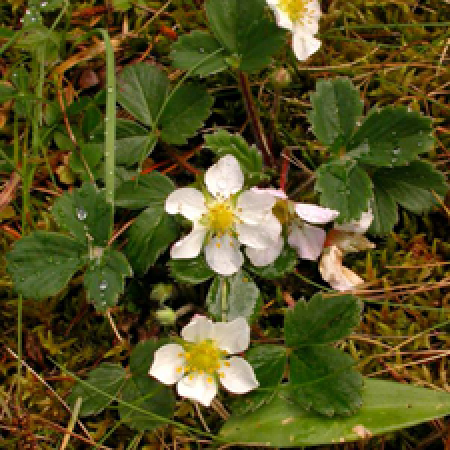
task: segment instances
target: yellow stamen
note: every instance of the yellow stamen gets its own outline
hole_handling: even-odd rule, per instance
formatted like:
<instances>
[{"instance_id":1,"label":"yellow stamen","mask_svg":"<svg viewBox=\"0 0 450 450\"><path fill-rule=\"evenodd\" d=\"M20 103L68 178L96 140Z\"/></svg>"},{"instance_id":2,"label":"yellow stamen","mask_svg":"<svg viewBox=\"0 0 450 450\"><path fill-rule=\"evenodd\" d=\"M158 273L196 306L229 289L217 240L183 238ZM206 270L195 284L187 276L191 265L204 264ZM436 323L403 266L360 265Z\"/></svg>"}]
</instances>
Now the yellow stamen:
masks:
<instances>
[{"instance_id":1,"label":"yellow stamen","mask_svg":"<svg viewBox=\"0 0 450 450\"><path fill-rule=\"evenodd\" d=\"M177 373L181 373L182 369L182 367L177 367L176 370Z\"/></svg>"},{"instance_id":2,"label":"yellow stamen","mask_svg":"<svg viewBox=\"0 0 450 450\"><path fill-rule=\"evenodd\" d=\"M297 22L304 18L308 11L308 5L310 2L310 0L278 0L278 8L284 12L288 15L292 22Z\"/></svg>"},{"instance_id":3,"label":"yellow stamen","mask_svg":"<svg viewBox=\"0 0 450 450\"><path fill-rule=\"evenodd\" d=\"M224 364L226 367L230 367L231 366L230 362L226 361L225 360Z\"/></svg>"},{"instance_id":4,"label":"yellow stamen","mask_svg":"<svg viewBox=\"0 0 450 450\"><path fill-rule=\"evenodd\" d=\"M230 202L227 200L222 202L216 201L211 204L208 209L207 218L208 224L211 229L215 234L222 235L226 232L232 227L234 220L234 216Z\"/></svg>"},{"instance_id":5,"label":"yellow stamen","mask_svg":"<svg viewBox=\"0 0 450 450\"><path fill-rule=\"evenodd\" d=\"M208 377L207 380L208 383L212 383L213 379L212 377Z\"/></svg>"}]
</instances>

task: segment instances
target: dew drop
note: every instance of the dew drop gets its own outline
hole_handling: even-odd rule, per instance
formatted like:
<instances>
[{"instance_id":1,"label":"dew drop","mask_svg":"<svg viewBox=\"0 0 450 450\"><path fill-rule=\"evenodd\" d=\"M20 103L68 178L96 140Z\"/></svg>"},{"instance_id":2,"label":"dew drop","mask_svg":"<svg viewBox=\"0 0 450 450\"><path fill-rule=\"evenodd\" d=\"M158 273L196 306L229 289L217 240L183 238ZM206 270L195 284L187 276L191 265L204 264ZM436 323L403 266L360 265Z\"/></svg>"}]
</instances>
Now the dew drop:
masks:
<instances>
[{"instance_id":1,"label":"dew drop","mask_svg":"<svg viewBox=\"0 0 450 450\"><path fill-rule=\"evenodd\" d=\"M24 12L28 15L31 13L29 9L28 9Z\"/></svg>"},{"instance_id":2,"label":"dew drop","mask_svg":"<svg viewBox=\"0 0 450 450\"><path fill-rule=\"evenodd\" d=\"M93 140L94 138L94 136L92 135L90 135L90 140Z\"/></svg>"},{"instance_id":3,"label":"dew drop","mask_svg":"<svg viewBox=\"0 0 450 450\"><path fill-rule=\"evenodd\" d=\"M399 148L395 148L393 151L394 154L397 155L400 153L400 149Z\"/></svg>"},{"instance_id":4,"label":"dew drop","mask_svg":"<svg viewBox=\"0 0 450 450\"><path fill-rule=\"evenodd\" d=\"M109 152L105 152L105 156L108 157L110 153Z\"/></svg>"},{"instance_id":5,"label":"dew drop","mask_svg":"<svg viewBox=\"0 0 450 450\"><path fill-rule=\"evenodd\" d=\"M77 208L76 213L78 219L82 221L84 221L87 217L87 212L82 208Z\"/></svg>"},{"instance_id":6,"label":"dew drop","mask_svg":"<svg viewBox=\"0 0 450 450\"><path fill-rule=\"evenodd\" d=\"M204 53L204 48L199 48L199 52L202 53Z\"/></svg>"},{"instance_id":7,"label":"dew drop","mask_svg":"<svg viewBox=\"0 0 450 450\"><path fill-rule=\"evenodd\" d=\"M107 281L106 280L102 280L99 286L99 288L101 291L105 291L107 289L108 285Z\"/></svg>"},{"instance_id":8,"label":"dew drop","mask_svg":"<svg viewBox=\"0 0 450 450\"><path fill-rule=\"evenodd\" d=\"M391 162L393 163L393 164L397 162L397 158L392 158Z\"/></svg>"},{"instance_id":9,"label":"dew drop","mask_svg":"<svg viewBox=\"0 0 450 450\"><path fill-rule=\"evenodd\" d=\"M104 301L102 302L101 303L102 306L106 306L106 301Z\"/></svg>"},{"instance_id":10,"label":"dew drop","mask_svg":"<svg viewBox=\"0 0 450 450\"><path fill-rule=\"evenodd\" d=\"M107 118L106 116L104 120L106 121L104 122L106 122L110 121L109 120L108 116Z\"/></svg>"},{"instance_id":11,"label":"dew drop","mask_svg":"<svg viewBox=\"0 0 450 450\"><path fill-rule=\"evenodd\" d=\"M421 147L423 143L422 142L418 142L417 146L418 145L420 147Z\"/></svg>"},{"instance_id":12,"label":"dew drop","mask_svg":"<svg viewBox=\"0 0 450 450\"><path fill-rule=\"evenodd\" d=\"M42 7L46 7L48 3L47 2L43 2L39 5Z\"/></svg>"},{"instance_id":13,"label":"dew drop","mask_svg":"<svg viewBox=\"0 0 450 450\"><path fill-rule=\"evenodd\" d=\"M105 137L107 134L108 136L108 132L106 129L104 132Z\"/></svg>"},{"instance_id":14,"label":"dew drop","mask_svg":"<svg viewBox=\"0 0 450 450\"><path fill-rule=\"evenodd\" d=\"M395 136L396 135L396 131L392 131L392 135Z\"/></svg>"},{"instance_id":15,"label":"dew drop","mask_svg":"<svg viewBox=\"0 0 450 450\"><path fill-rule=\"evenodd\" d=\"M113 92L113 88L112 87L108 87L107 91L109 92L107 93L112 93Z\"/></svg>"}]
</instances>

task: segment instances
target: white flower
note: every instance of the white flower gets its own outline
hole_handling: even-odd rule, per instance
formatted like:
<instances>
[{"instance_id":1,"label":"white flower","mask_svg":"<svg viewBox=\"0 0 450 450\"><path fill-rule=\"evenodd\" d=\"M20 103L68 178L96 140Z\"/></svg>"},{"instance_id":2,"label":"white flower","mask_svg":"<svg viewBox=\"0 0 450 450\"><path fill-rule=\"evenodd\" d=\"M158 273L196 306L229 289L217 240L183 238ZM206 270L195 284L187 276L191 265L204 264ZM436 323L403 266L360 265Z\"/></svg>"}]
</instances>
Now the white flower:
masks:
<instances>
[{"instance_id":1,"label":"white flower","mask_svg":"<svg viewBox=\"0 0 450 450\"><path fill-rule=\"evenodd\" d=\"M244 394L260 386L251 365L241 357L234 356L227 358L229 354L241 353L248 348L250 341L250 329L246 320L242 316L227 323L214 323L205 317L196 316L182 330L181 334L183 341L179 344L167 344L158 349L154 355L154 361L148 373L159 381L167 385L177 384L177 391L179 395L200 403L208 407L217 393L219 381L225 389L235 394Z\"/></svg>"},{"instance_id":2,"label":"white flower","mask_svg":"<svg viewBox=\"0 0 450 450\"><path fill-rule=\"evenodd\" d=\"M293 50L298 60L303 61L316 52L321 47L321 41L313 36L318 32L321 13L320 5L318 0L266 0L268 4L274 12L278 26L290 30L293 34Z\"/></svg>"},{"instance_id":3,"label":"white flower","mask_svg":"<svg viewBox=\"0 0 450 450\"><path fill-rule=\"evenodd\" d=\"M345 254L351 252L357 252L362 250L371 249L376 246L363 235L369 228L373 219L372 211L370 210L361 214L361 218L344 224L336 224L333 229L329 233L326 240L326 245L319 264L319 270L324 280L330 284L333 289L340 291L344 291L351 290L364 283L363 279L342 264Z\"/></svg>"},{"instance_id":4,"label":"white flower","mask_svg":"<svg viewBox=\"0 0 450 450\"><path fill-rule=\"evenodd\" d=\"M226 155L206 171L204 181L209 192L203 193L196 189L188 187L177 189L168 196L165 203L165 210L170 214L179 213L193 222L192 232L174 244L171 249L171 257L175 259L185 259L194 258L198 256L205 241L205 256L207 264L217 273L227 276L237 272L243 264L243 256L239 248L241 244L254 249L267 249L280 235L282 227L272 212L272 208L276 200L269 194L263 195L250 191L240 192L244 183L244 176L236 159L231 155Z\"/></svg>"},{"instance_id":5,"label":"white flower","mask_svg":"<svg viewBox=\"0 0 450 450\"><path fill-rule=\"evenodd\" d=\"M314 261L318 259L322 251L324 245L326 234L323 229L309 224L325 224L335 219L339 214L339 212L331 209L321 207L313 204L297 203L288 200L283 191L272 189L253 189L255 192L273 195L278 200L273 210L275 215L281 223L287 225L288 235L288 244L296 250L299 257L303 259ZM263 266L271 263L278 257L282 250L283 246L283 238L280 236L269 248L264 250L252 249L247 248L246 253L253 265L258 266Z\"/></svg>"}]
</instances>

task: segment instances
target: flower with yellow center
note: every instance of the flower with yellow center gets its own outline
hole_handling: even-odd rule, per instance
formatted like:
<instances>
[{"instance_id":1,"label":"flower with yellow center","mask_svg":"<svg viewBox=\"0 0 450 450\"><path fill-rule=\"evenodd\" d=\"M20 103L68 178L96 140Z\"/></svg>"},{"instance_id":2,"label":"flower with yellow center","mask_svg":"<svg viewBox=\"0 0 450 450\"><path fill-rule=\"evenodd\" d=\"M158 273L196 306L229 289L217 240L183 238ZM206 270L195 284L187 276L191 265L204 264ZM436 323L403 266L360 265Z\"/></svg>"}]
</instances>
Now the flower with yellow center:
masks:
<instances>
[{"instance_id":1,"label":"flower with yellow center","mask_svg":"<svg viewBox=\"0 0 450 450\"><path fill-rule=\"evenodd\" d=\"M217 393L219 383L226 389L235 394L244 394L259 386L252 367L243 358L234 356L228 358L227 355L241 353L248 348L250 340L250 329L246 320L242 316L227 323L214 323L205 317L197 316L181 331L182 340L181 344L167 344L155 351L154 360L148 373L163 383L168 385L177 384L177 391L179 395L209 406Z\"/></svg>"},{"instance_id":2,"label":"flower with yellow center","mask_svg":"<svg viewBox=\"0 0 450 450\"><path fill-rule=\"evenodd\" d=\"M301 61L305 60L319 49L321 45L320 41L313 36L318 32L319 25L318 25L321 14L320 5L318 0L266 0L268 4L274 12L278 26L290 30L293 34L293 49L296 56Z\"/></svg>"},{"instance_id":3,"label":"flower with yellow center","mask_svg":"<svg viewBox=\"0 0 450 450\"><path fill-rule=\"evenodd\" d=\"M165 203L165 209L170 215L179 213L193 223L192 231L186 236L174 244L171 249L171 257L175 259L188 259L197 257L203 246L207 264L218 274L227 276L236 273L243 264L244 259L240 249L241 244L249 248L264 250L271 246L273 241L277 239L281 232L281 225L271 211L276 201L271 195L259 195L250 190L243 191L244 177L237 160L231 155L226 155L206 171L204 180L208 192L204 193L199 190L189 187L177 189L168 196Z\"/></svg>"}]
</instances>

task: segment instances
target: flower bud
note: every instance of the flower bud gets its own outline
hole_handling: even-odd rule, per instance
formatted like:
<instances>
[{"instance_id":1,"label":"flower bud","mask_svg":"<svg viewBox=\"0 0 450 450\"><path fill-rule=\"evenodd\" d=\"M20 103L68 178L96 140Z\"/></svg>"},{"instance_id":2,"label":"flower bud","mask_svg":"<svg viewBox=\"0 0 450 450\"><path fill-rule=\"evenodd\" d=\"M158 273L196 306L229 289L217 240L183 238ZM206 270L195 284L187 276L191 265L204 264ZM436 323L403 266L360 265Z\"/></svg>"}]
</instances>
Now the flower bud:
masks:
<instances>
[{"instance_id":1,"label":"flower bud","mask_svg":"<svg viewBox=\"0 0 450 450\"><path fill-rule=\"evenodd\" d=\"M271 80L275 87L280 88L284 88L288 86L291 82L291 74L286 68L282 67L283 68L279 68L272 72L271 76Z\"/></svg>"},{"instance_id":2,"label":"flower bud","mask_svg":"<svg viewBox=\"0 0 450 450\"><path fill-rule=\"evenodd\" d=\"M165 308L158 310L155 314L157 319L162 325L169 326L174 325L176 321L176 314L171 308L165 307Z\"/></svg>"},{"instance_id":3,"label":"flower bud","mask_svg":"<svg viewBox=\"0 0 450 450\"><path fill-rule=\"evenodd\" d=\"M173 285L169 284L161 283L157 283L153 288L150 294L150 298L151 300L159 302L162 306L166 301L172 297L174 293L174 289Z\"/></svg>"}]
</instances>

